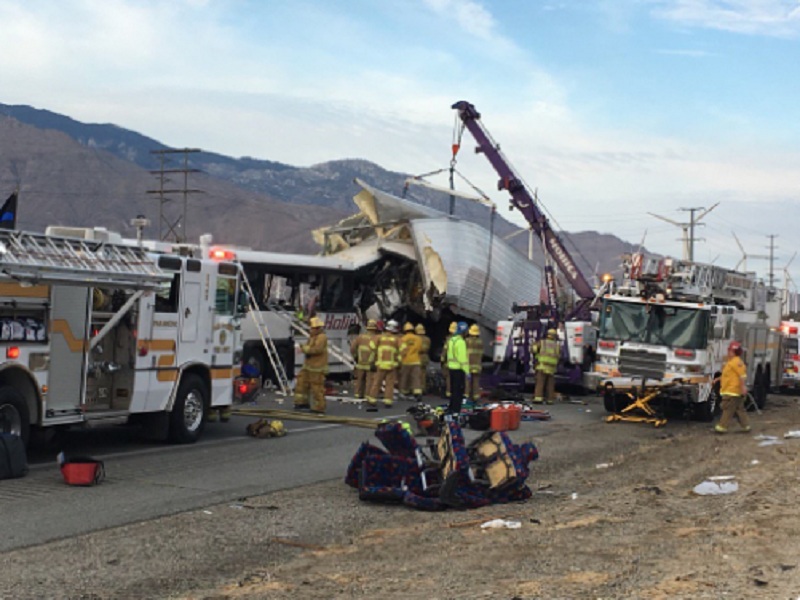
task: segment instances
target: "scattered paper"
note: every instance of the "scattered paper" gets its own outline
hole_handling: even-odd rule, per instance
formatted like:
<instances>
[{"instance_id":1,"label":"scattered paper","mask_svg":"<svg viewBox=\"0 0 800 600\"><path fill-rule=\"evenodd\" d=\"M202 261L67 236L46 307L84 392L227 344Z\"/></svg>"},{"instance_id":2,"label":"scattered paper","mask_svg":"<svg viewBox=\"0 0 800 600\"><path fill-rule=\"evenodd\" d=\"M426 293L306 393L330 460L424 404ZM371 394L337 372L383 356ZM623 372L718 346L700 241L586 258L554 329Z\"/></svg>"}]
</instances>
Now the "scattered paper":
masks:
<instances>
[{"instance_id":1,"label":"scattered paper","mask_svg":"<svg viewBox=\"0 0 800 600\"><path fill-rule=\"evenodd\" d=\"M775 440L779 439L775 436L767 435L763 434L759 434L752 437L756 440L763 440L765 441Z\"/></svg>"},{"instance_id":2,"label":"scattered paper","mask_svg":"<svg viewBox=\"0 0 800 600\"><path fill-rule=\"evenodd\" d=\"M713 481L711 479L704 481L693 488L693 492L698 495L721 495L733 493L739 490L738 482L729 480Z\"/></svg>"},{"instance_id":3,"label":"scattered paper","mask_svg":"<svg viewBox=\"0 0 800 600\"><path fill-rule=\"evenodd\" d=\"M781 445L784 443L780 440L774 439L768 439L770 440L765 440L758 443L758 447L763 447L775 445Z\"/></svg>"},{"instance_id":4,"label":"scattered paper","mask_svg":"<svg viewBox=\"0 0 800 600\"><path fill-rule=\"evenodd\" d=\"M789 439L796 438L800 438L800 430L793 430L784 434L783 438Z\"/></svg>"},{"instance_id":5,"label":"scattered paper","mask_svg":"<svg viewBox=\"0 0 800 600\"><path fill-rule=\"evenodd\" d=\"M713 476L706 478L710 481L727 481L735 479L736 475L723 475L721 476Z\"/></svg>"},{"instance_id":6,"label":"scattered paper","mask_svg":"<svg viewBox=\"0 0 800 600\"><path fill-rule=\"evenodd\" d=\"M571 495L571 499L574 500L576 500L578 498L578 494L573 492Z\"/></svg>"},{"instance_id":7,"label":"scattered paper","mask_svg":"<svg viewBox=\"0 0 800 600\"><path fill-rule=\"evenodd\" d=\"M756 465L760 464L760 461L756 459L754 459L749 463L752 465Z\"/></svg>"},{"instance_id":8,"label":"scattered paper","mask_svg":"<svg viewBox=\"0 0 800 600\"><path fill-rule=\"evenodd\" d=\"M596 464L596 468L599 469L605 469L610 467L613 466L614 463L598 463L600 464Z\"/></svg>"},{"instance_id":9,"label":"scattered paper","mask_svg":"<svg viewBox=\"0 0 800 600\"><path fill-rule=\"evenodd\" d=\"M500 519L494 519L486 522L481 525L481 529L497 529L501 528L512 529L517 529L521 528L521 522L517 521Z\"/></svg>"}]
</instances>

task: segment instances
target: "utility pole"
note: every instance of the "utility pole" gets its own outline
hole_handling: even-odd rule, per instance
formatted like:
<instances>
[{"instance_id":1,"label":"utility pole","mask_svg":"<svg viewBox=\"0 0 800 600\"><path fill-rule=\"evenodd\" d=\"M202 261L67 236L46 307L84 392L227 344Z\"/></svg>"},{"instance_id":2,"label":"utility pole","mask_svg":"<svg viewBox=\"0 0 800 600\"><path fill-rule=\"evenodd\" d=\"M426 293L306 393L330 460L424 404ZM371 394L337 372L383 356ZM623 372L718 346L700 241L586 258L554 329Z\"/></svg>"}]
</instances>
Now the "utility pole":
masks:
<instances>
[{"instance_id":1,"label":"utility pole","mask_svg":"<svg viewBox=\"0 0 800 600\"><path fill-rule=\"evenodd\" d=\"M769 250L769 287L773 289L774 277L774 251L777 246L775 246L774 241L777 236L778 235L773 234L766 236L770 239Z\"/></svg>"},{"instance_id":2,"label":"utility pole","mask_svg":"<svg viewBox=\"0 0 800 600\"><path fill-rule=\"evenodd\" d=\"M167 149L151 151L151 154L158 156L160 168L149 172L159 177L159 190L147 190L147 194L157 194L159 199L159 240L166 241L172 236L174 242L183 243L187 242L187 224L188 198L190 194L203 193L202 190L188 188L188 178L190 173L199 173L201 170L189 168L189 154L202 151L198 149L184 148L182 149ZM183 166L180 168L166 169L170 154L183 154ZM165 185L173 181L167 177L171 174L183 174L183 188L169 188ZM169 196L176 194L182 195L182 209L178 211L168 209L168 204L174 199Z\"/></svg>"},{"instance_id":3,"label":"utility pole","mask_svg":"<svg viewBox=\"0 0 800 600\"><path fill-rule=\"evenodd\" d=\"M648 214L671 224L681 227L683 234L683 260L694 261L694 243L696 239L694 233L695 227L699 225L699 221L719 205L719 201L706 210L702 207L682 208L679 210L690 212L690 219L689 223L683 223L652 213ZM702 211L695 219L695 212Z\"/></svg>"}]
</instances>

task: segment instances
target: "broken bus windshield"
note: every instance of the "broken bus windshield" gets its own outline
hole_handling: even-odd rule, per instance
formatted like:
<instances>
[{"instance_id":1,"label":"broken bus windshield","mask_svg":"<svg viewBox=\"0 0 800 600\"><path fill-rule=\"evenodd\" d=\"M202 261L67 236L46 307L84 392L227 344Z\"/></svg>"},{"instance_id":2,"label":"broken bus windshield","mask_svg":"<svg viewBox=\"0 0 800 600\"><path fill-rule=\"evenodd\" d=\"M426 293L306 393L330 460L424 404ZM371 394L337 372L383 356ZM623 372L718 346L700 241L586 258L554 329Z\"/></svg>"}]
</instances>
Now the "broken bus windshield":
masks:
<instances>
[{"instance_id":1,"label":"broken bus windshield","mask_svg":"<svg viewBox=\"0 0 800 600\"><path fill-rule=\"evenodd\" d=\"M667 346L672 348L701 349L706 348L709 324L709 311L693 308L638 302L628 302L604 300L600 326L600 339L628 341Z\"/></svg>"}]
</instances>

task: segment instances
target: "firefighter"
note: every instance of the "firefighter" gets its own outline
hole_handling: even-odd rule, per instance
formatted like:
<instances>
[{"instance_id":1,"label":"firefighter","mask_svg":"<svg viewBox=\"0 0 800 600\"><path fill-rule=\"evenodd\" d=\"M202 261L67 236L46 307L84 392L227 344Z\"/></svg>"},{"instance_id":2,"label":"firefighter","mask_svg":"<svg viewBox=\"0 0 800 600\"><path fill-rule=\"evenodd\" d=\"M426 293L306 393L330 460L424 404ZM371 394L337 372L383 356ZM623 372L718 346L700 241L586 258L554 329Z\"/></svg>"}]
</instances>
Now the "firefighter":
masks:
<instances>
[{"instance_id":1,"label":"firefighter","mask_svg":"<svg viewBox=\"0 0 800 600\"><path fill-rule=\"evenodd\" d=\"M448 364L447 354L449 343L456 331L457 327L457 323L454 320L450 325L448 330L449 334L445 339L443 344L441 356L440 358L441 370L445 383L445 398L450 399L451 395L451 387Z\"/></svg>"},{"instance_id":2,"label":"firefighter","mask_svg":"<svg viewBox=\"0 0 800 600\"><path fill-rule=\"evenodd\" d=\"M350 348L351 354L355 359L356 363L354 371L354 397L359 400L364 399L366 393L369 389L375 362L375 354L377 347L377 327L375 319L369 319L366 328L366 332L360 333L353 341Z\"/></svg>"},{"instance_id":3,"label":"firefighter","mask_svg":"<svg viewBox=\"0 0 800 600\"><path fill-rule=\"evenodd\" d=\"M483 348L483 343L480 336L480 330L478 324L473 324L469 328L466 340L470 378L467 387L467 398L472 402L477 402L480 398L481 389L480 391L479 381L482 368Z\"/></svg>"},{"instance_id":4,"label":"firefighter","mask_svg":"<svg viewBox=\"0 0 800 600\"><path fill-rule=\"evenodd\" d=\"M748 392L746 382L747 377L745 365L741 358L743 351L741 344L737 341L731 341L728 347L727 357L720 376L713 380L714 385L719 382L722 408L722 416L714 429L716 433L723 434L728 432L730 424L735 417L738 421L742 431L749 432L751 428L745 405L745 400Z\"/></svg>"},{"instance_id":5,"label":"firefighter","mask_svg":"<svg viewBox=\"0 0 800 600\"><path fill-rule=\"evenodd\" d=\"M424 325L418 324L415 329L415 333L419 336L421 341L420 356L420 387L424 395L427 389L427 368L430 361L429 353L430 353L431 342L430 338L426 335L426 331Z\"/></svg>"},{"instance_id":6,"label":"firefighter","mask_svg":"<svg viewBox=\"0 0 800 600\"><path fill-rule=\"evenodd\" d=\"M422 392L420 373L420 360L421 338L415 333L415 329L413 323L407 322L404 326L404 333L400 341L400 369L399 390L401 395L408 397L412 395L418 402L421 398Z\"/></svg>"},{"instance_id":7,"label":"firefighter","mask_svg":"<svg viewBox=\"0 0 800 600\"><path fill-rule=\"evenodd\" d=\"M301 345L300 348L306 357L297 379L294 397L294 408L299 409L309 408L308 395L311 394L311 402L310 409L312 413L324 414L326 409L325 390L325 380L328 369L328 344L327 337L323 330L324 325L321 319L317 317L312 317L309 323L310 331L308 343Z\"/></svg>"},{"instance_id":8,"label":"firefighter","mask_svg":"<svg viewBox=\"0 0 800 600\"><path fill-rule=\"evenodd\" d=\"M383 402L385 407L390 408L393 403L393 396L399 359L399 324L393 319L386 324L386 331L378 337L376 352L376 371L373 376L371 388L367 395L367 402L373 411L377 406L377 398L381 390L381 386L384 385Z\"/></svg>"},{"instance_id":9,"label":"firefighter","mask_svg":"<svg viewBox=\"0 0 800 600\"><path fill-rule=\"evenodd\" d=\"M450 400L447 412L452 415L460 415L466 387L466 382L469 377L469 365L466 342L464 337L468 329L466 322L458 322L455 332L449 339L447 346L447 363L450 380Z\"/></svg>"},{"instance_id":10,"label":"firefighter","mask_svg":"<svg viewBox=\"0 0 800 600\"><path fill-rule=\"evenodd\" d=\"M536 357L536 381L533 402L539 404L545 402L553 405L555 393L555 377L560 351L560 346L558 342L557 331L554 329L549 329L546 334L546 338L535 344L533 352Z\"/></svg>"}]
</instances>

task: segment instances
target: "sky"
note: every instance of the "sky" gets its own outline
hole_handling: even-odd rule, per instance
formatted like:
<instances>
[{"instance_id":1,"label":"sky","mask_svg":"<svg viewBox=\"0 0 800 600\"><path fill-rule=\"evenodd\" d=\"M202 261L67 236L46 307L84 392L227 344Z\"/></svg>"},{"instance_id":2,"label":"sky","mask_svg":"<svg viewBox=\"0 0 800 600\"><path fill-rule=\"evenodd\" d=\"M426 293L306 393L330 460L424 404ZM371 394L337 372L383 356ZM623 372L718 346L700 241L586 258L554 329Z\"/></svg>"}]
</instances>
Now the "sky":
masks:
<instances>
[{"instance_id":1,"label":"sky","mask_svg":"<svg viewBox=\"0 0 800 600\"><path fill-rule=\"evenodd\" d=\"M614 235L658 253L681 257L683 225L705 213L695 229L694 259L732 268L744 265L767 279L771 265L776 284L783 286L786 273L800 285L800 238L796 235L800 217L800 1L789 0L0 0L3 46L0 56L1 103L33 105L86 122L113 123L176 147L195 147L236 157L249 156L303 167L335 159L363 158L390 170L416 175L449 168L457 128L452 103L465 99L477 107L483 124L531 190L535 190L555 230L570 232L593 230ZM507 194L496 192L497 177L485 157L475 155L473 139L465 132L456 158L457 188L482 190L516 224L525 225L518 213L508 212ZM429 178L435 184L447 186L447 173Z\"/></svg>"}]
</instances>

